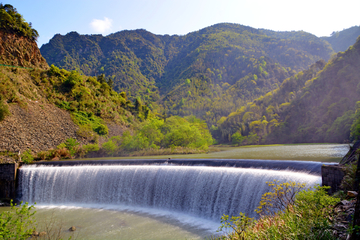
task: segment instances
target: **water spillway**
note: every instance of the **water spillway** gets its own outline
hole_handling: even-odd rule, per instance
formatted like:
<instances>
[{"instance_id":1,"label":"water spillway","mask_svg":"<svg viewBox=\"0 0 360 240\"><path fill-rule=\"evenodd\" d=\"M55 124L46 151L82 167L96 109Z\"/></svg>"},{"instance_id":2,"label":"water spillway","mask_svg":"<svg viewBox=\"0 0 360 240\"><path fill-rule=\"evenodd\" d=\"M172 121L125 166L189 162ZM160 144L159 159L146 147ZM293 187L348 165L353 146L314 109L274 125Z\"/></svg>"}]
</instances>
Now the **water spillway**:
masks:
<instances>
[{"instance_id":1,"label":"water spillway","mask_svg":"<svg viewBox=\"0 0 360 240\"><path fill-rule=\"evenodd\" d=\"M130 209L141 208L145 211L162 210L177 214L183 214L213 221L219 223L222 214L235 215L244 212L252 217L256 216L254 210L258 205L263 193L270 190L265 182L276 180L283 182L290 181L303 182L310 186L321 183L321 177L307 173L282 170L281 171L262 169L226 167L191 166L157 165L91 165L69 166L35 166L23 166L19 173L19 184L18 195L21 200L42 205L58 205L77 206L94 205L100 208L109 205L118 205Z\"/></svg>"}]
</instances>

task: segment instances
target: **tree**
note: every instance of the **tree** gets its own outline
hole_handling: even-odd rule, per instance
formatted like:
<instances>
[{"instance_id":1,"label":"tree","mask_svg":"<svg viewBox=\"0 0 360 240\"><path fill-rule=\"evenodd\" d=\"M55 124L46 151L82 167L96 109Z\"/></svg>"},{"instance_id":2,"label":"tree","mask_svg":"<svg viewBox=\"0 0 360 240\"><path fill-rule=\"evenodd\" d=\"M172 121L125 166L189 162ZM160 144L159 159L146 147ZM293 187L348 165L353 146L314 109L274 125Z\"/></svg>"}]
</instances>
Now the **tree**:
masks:
<instances>
[{"instance_id":1,"label":"tree","mask_svg":"<svg viewBox=\"0 0 360 240\"><path fill-rule=\"evenodd\" d=\"M3 5L1 2L0 7L0 29L2 29L8 32L17 34L18 35L22 36L27 37L33 40L36 40L39 36L38 32L34 29L32 28L32 24L27 23L22 16L22 15L17 12L16 8L9 4L7 4Z\"/></svg>"}]
</instances>

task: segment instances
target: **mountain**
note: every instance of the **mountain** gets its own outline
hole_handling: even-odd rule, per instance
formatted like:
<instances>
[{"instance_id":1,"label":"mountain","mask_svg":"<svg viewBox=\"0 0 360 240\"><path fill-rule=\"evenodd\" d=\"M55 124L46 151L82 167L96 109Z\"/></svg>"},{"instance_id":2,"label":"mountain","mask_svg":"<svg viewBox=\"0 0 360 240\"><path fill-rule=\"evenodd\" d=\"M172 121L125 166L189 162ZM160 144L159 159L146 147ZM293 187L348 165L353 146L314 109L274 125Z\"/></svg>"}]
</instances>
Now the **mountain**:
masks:
<instances>
[{"instance_id":1,"label":"mountain","mask_svg":"<svg viewBox=\"0 0 360 240\"><path fill-rule=\"evenodd\" d=\"M305 32L276 32L268 30L261 30L237 24L221 23L182 36L156 35L142 29L129 31L121 31L104 37L100 35L80 35L74 31L63 36L58 34L40 49L48 63L70 70L76 69L87 75L95 75L103 73L112 78L115 91L125 91L131 99L139 97L158 111L165 111L169 114L185 116L193 114L204 119L211 125L245 103L254 99L278 87L284 79L293 75L297 72L306 69L313 63L321 59L328 60L333 53L331 46L325 41ZM158 109L157 104L163 105Z\"/></svg>"},{"instance_id":2,"label":"mountain","mask_svg":"<svg viewBox=\"0 0 360 240\"><path fill-rule=\"evenodd\" d=\"M359 116L360 98L360 37L355 44L343 52L337 53L335 57L327 63L323 61L318 61L308 69L297 74L283 81L280 87L249 103L220 120L218 129L212 130L223 141L232 141L236 143L288 143L311 142L345 142L350 140L350 130Z\"/></svg>"},{"instance_id":3,"label":"mountain","mask_svg":"<svg viewBox=\"0 0 360 240\"><path fill-rule=\"evenodd\" d=\"M74 138L83 144L91 142L100 143L105 141L107 137L119 135L135 123L147 118L149 113L148 108L139 102L135 102L135 106L128 100L125 93L118 93L112 90L110 81L103 76L93 77L82 76L75 71L70 72L47 64L36 44L37 31L29 25L11 4L0 4L0 107L0 163L9 151L13 152L24 151L30 149L36 153L55 148L67 139Z\"/></svg>"},{"instance_id":4,"label":"mountain","mask_svg":"<svg viewBox=\"0 0 360 240\"><path fill-rule=\"evenodd\" d=\"M349 46L353 45L356 41L357 37L360 36L360 26L353 26L353 27L346 29L345 29L341 31L333 32L330 37L321 37L321 39L328 41L331 45L335 52L343 51L347 50Z\"/></svg>"}]
</instances>

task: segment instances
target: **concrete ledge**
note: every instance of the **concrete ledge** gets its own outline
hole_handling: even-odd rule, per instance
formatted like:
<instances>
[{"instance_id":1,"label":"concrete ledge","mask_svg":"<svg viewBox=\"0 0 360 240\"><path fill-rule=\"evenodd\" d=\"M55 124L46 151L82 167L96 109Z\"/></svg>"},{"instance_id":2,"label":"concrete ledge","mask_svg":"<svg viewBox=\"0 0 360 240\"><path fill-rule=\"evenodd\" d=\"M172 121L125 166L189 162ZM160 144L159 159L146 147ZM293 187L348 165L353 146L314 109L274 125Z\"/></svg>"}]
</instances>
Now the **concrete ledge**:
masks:
<instances>
[{"instance_id":1,"label":"concrete ledge","mask_svg":"<svg viewBox=\"0 0 360 240\"><path fill-rule=\"evenodd\" d=\"M329 194L335 193L336 191L340 190L340 185L343 178L345 174L343 169L341 165L335 164L337 165L322 165L321 169L322 177L322 185L325 186L329 186L332 188L330 189L329 190Z\"/></svg>"}]
</instances>

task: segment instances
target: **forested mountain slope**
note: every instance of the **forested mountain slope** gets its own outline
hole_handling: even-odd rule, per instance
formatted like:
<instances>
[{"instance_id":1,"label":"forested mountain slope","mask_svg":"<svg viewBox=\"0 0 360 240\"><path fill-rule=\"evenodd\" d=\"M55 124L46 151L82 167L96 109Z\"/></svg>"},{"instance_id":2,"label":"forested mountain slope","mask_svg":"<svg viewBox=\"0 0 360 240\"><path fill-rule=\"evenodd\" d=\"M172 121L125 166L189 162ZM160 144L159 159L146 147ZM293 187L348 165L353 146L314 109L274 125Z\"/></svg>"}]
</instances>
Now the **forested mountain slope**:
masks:
<instances>
[{"instance_id":1,"label":"forested mountain slope","mask_svg":"<svg viewBox=\"0 0 360 240\"><path fill-rule=\"evenodd\" d=\"M114 83L114 89L119 92L126 91L131 98L141 96L142 100L148 103L156 101L164 106L168 114L185 115L193 114L207 120L208 124L213 124L223 116L228 114L246 102L262 95L278 87L284 79L293 75L297 72L307 68L316 61L322 59L328 60L334 52L328 43L310 34L303 32L294 32L282 33L265 30L260 30L236 24L229 24L225 23L211 26L183 36L155 35L145 30L121 31L105 37L98 35L80 35L74 32L64 35L57 35L46 44L41 47L41 52L48 62L67 69L80 69L84 74L93 75L103 73L112 78Z\"/></svg>"},{"instance_id":2,"label":"forested mountain slope","mask_svg":"<svg viewBox=\"0 0 360 240\"><path fill-rule=\"evenodd\" d=\"M232 141L236 143L255 143L259 142L276 143L319 142L342 142L350 140L350 129L357 117L357 110L360 106L356 102L360 100L360 37L346 52L340 52L330 61L325 65L325 61L319 61L308 69L285 80L279 88L272 91L232 113L226 118L220 120L218 129L214 128L213 132L223 141Z\"/></svg>"},{"instance_id":3,"label":"forested mountain slope","mask_svg":"<svg viewBox=\"0 0 360 240\"><path fill-rule=\"evenodd\" d=\"M355 43L358 36L360 36L360 26L356 26L336 32L333 32L330 37L321 37L321 39L328 41L331 45L335 52L343 51L347 50L347 48Z\"/></svg>"}]
</instances>

